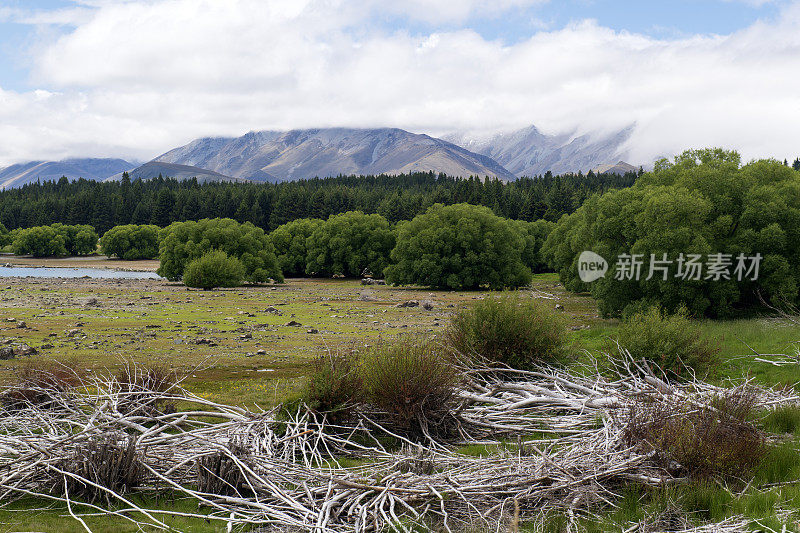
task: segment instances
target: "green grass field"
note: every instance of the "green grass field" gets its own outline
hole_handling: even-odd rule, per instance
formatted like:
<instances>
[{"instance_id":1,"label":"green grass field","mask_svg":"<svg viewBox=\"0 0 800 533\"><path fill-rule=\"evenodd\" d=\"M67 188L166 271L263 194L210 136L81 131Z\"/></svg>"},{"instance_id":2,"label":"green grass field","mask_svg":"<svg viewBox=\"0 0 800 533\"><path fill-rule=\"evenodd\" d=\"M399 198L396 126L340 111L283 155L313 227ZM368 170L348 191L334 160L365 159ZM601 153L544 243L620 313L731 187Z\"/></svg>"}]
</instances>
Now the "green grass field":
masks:
<instances>
[{"instance_id":1,"label":"green grass field","mask_svg":"<svg viewBox=\"0 0 800 533\"><path fill-rule=\"evenodd\" d=\"M111 371L125 361L167 365L186 373L186 388L206 398L248 406L273 406L297 392L313 358L332 346L347 345L365 346L406 334L441 335L452 312L486 295L481 292L449 292L362 285L349 280L290 280L284 285L209 291L190 290L179 284L151 281L121 281L4 279L0 281L0 342L27 343L39 351L31 357L0 362L0 382L13 382L15 369L35 360L63 360L84 368ZM798 531L797 520L800 515L800 411L780 413L757 422L780 435L752 484L739 486L697 484L653 491L634 485L618 488L622 496L617 508L598 509L601 518L584 524L591 531L620 531L634 522L677 512L700 524L742 514L752 520L752 529ZM800 326L766 315L747 319L699 322L705 335L719 340L721 365L709 379L719 383L750 378L763 385L793 387L800 381L800 366L778 367L754 360L755 354L794 354L800 337ZM566 293L554 274L536 275L532 288L522 293L564 309L576 358L585 360L611 349L618 321L601 319L591 297ZM0 509L0 531L85 531L60 505L27 500ZM136 526L122 518L86 518L93 531L136 531ZM169 518L171 527L185 531L224 531L224 526L199 519ZM157 504L188 513L198 513L196 501L171 502L165 494ZM411 299L433 301L434 310L396 305ZM563 521L557 515L546 520L546 529L560 532ZM492 453L492 447L462 450L471 456ZM792 513L789 517L776 515L781 510Z\"/></svg>"}]
</instances>

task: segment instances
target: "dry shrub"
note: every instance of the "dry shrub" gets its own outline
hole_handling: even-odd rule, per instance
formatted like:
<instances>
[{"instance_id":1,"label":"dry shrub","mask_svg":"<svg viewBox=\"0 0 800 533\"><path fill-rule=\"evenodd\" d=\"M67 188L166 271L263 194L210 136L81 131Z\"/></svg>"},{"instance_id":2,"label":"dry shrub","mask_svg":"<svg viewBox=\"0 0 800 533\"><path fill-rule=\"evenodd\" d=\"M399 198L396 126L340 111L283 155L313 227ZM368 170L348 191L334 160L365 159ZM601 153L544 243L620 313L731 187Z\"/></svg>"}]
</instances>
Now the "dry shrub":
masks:
<instances>
[{"instance_id":1,"label":"dry shrub","mask_svg":"<svg viewBox=\"0 0 800 533\"><path fill-rule=\"evenodd\" d=\"M124 415L133 415L153 417L175 412L176 404L173 399L159 397L163 395L167 395L176 388L179 378L176 372L163 365L147 366L131 363L126 363L113 377L113 383L119 395L117 410Z\"/></svg>"},{"instance_id":2,"label":"dry shrub","mask_svg":"<svg viewBox=\"0 0 800 533\"><path fill-rule=\"evenodd\" d=\"M237 463L236 458L246 459L249 454L246 447L234 442L229 445L230 452L218 451L200 458L197 465L197 485L198 491L209 494L234 496L252 492L241 469Z\"/></svg>"},{"instance_id":3,"label":"dry shrub","mask_svg":"<svg viewBox=\"0 0 800 533\"><path fill-rule=\"evenodd\" d=\"M64 394L80 384L81 378L75 366L71 364L37 360L27 362L15 371L14 382L2 395L3 406L8 410L22 409L27 406L35 406L39 408L57 407L60 402L64 398Z\"/></svg>"},{"instance_id":4,"label":"dry shrub","mask_svg":"<svg viewBox=\"0 0 800 533\"><path fill-rule=\"evenodd\" d=\"M717 396L706 406L698 407L686 401L642 401L629 408L625 434L626 440L630 445L640 444L655 452L655 460L672 472L685 474L692 478L703 479L715 477L744 479L761 462L767 450L763 434L749 420L755 404L755 396L745 389L737 389Z\"/></svg>"},{"instance_id":5,"label":"dry shrub","mask_svg":"<svg viewBox=\"0 0 800 533\"><path fill-rule=\"evenodd\" d=\"M70 456L62 461L57 467L61 470L122 495L139 486L143 476L143 471L140 458L135 446L135 439L127 436L109 435L102 437L95 437L78 446ZM90 502L103 498L109 503L112 499L108 492L91 484L70 476L66 476L66 485L70 498L78 497ZM57 493L64 494L65 475L56 473L56 478L53 482L52 490Z\"/></svg>"},{"instance_id":6,"label":"dry shrub","mask_svg":"<svg viewBox=\"0 0 800 533\"><path fill-rule=\"evenodd\" d=\"M362 399L362 380L358 368L358 357L354 348L348 349L331 349L313 361L313 369L308 378L302 399L312 410L327 415L329 420L333 422L347 418L355 404Z\"/></svg>"},{"instance_id":7,"label":"dry shrub","mask_svg":"<svg viewBox=\"0 0 800 533\"><path fill-rule=\"evenodd\" d=\"M499 297L488 297L468 308L458 311L453 317L446 333L449 345L461 354L487 360L492 363L501 363L517 369L531 369L540 364L557 362L568 354L567 329L563 318L537 301L516 296L507 295Z\"/></svg>"},{"instance_id":8,"label":"dry shrub","mask_svg":"<svg viewBox=\"0 0 800 533\"><path fill-rule=\"evenodd\" d=\"M398 428L411 434L426 435L441 434L450 430L447 426L455 398L455 387L458 381L458 373L440 347L430 341L414 338L405 338L389 343L380 343L363 358L361 369L365 399L368 403L387 413Z\"/></svg>"}]
</instances>

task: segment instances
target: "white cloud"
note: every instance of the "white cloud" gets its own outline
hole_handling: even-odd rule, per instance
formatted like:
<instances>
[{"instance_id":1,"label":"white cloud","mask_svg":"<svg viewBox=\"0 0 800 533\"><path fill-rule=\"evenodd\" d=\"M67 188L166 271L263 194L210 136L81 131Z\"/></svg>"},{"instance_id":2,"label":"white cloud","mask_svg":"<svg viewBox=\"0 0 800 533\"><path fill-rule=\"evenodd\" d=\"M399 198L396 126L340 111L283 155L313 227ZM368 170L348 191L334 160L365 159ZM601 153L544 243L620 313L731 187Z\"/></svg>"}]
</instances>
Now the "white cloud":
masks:
<instances>
[{"instance_id":1,"label":"white cloud","mask_svg":"<svg viewBox=\"0 0 800 533\"><path fill-rule=\"evenodd\" d=\"M378 0L153 0L136 2L93 0L74 19L77 28L35 54L35 80L50 93L0 92L0 162L71 155L125 155L148 158L202 135L239 135L251 129L282 129L321 126L394 126L435 133L453 129L500 130L536 124L546 131L613 129L635 122L639 125L631 144L635 163L693 146L722 145L741 149L746 157L800 155L800 96L800 7L786 7L778 21L757 23L733 35L664 39L613 31L588 20L556 31L541 32L513 45L487 40L469 29L423 35L381 31L376 23ZM457 4L443 0L410 0L403 15L432 21L463 21L499 5L485 0L470 0ZM505 10L532 4L538 0L502 0Z\"/></svg>"}]
</instances>

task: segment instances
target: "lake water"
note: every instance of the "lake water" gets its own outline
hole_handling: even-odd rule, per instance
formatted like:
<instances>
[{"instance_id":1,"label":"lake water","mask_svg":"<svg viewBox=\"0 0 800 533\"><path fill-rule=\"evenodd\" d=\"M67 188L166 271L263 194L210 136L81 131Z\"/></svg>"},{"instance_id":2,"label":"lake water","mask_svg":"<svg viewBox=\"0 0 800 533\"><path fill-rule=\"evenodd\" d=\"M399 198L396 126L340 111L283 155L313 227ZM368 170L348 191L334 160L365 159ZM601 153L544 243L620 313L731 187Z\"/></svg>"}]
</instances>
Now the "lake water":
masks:
<instances>
[{"instance_id":1,"label":"lake water","mask_svg":"<svg viewBox=\"0 0 800 533\"><path fill-rule=\"evenodd\" d=\"M0 277L23 277L46 278L82 278L86 277L94 279L163 279L154 272L138 271L129 271L109 269L81 268L53 267L14 267L0 266Z\"/></svg>"}]
</instances>

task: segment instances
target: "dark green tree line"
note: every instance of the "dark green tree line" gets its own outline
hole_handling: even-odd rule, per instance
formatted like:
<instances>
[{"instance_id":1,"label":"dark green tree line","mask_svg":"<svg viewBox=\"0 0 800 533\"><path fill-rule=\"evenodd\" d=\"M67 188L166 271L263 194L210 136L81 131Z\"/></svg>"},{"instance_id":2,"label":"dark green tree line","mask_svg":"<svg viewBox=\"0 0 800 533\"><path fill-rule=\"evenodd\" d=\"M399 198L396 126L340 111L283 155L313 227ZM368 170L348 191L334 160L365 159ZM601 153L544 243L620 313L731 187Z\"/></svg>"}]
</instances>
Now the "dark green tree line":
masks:
<instances>
[{"instance_id":1,"label":"dark green tree line","mask_svg":"<svg viewBox=\"0 0 800 533\"><path fill-rule=\"evenodd\" d=\"M412 219L437 203L448 205L463 203L486 206L499 216L518 220L533 221L541 219L556 221L564 214L571 213L593 194L631 186L637 176L632 173L625 176L582 174L555 176L550 174L506 183L495 180L454 178L429 172L390 176L345 176L280 183L214 183L200 184L195 180L178 181L164 177L145 181L124 179L116 182L98 182L81 179L73 181L64 178L0 192L0 222L10 230L61 223L71 225L91 225L101 235L114 226L131 224L167 226L172 223L207 218L230 218L241 223L248 222L267 231L297 219L306 218L323 219L349 211L381 215L391 223Z\"/></svg>"}]
</instances>

